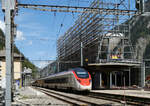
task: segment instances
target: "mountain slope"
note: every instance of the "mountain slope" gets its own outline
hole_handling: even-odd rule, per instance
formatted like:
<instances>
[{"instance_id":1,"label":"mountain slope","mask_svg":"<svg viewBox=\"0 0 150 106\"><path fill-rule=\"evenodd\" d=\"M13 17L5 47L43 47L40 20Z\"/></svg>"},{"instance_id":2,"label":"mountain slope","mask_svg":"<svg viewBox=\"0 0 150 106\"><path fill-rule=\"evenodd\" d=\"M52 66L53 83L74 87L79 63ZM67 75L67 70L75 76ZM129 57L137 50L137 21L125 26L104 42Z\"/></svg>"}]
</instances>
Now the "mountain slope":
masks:
<instances>
[{"instance_id":1,"label":"mountain slope","mask_svg":"<svg viewBox=\"0 0 150 106\"><path fill-rule=\"evenodd\" d=\"M134 46L135 50L135 58L138 59L150 59L150 16L135 16L137 17L132 17L132 19L128 21L131 23L131 41ZM146 11L150 11L150 0L147 0L146 3ZM146 77L149 73L150 75L150 69L148 68L146 68ZM148 65L147 63L146 65Z\"/></svg>"},{"instance_id":2,"label":"mountain slope","mask_svg":"<svg viewBox=\"0 0 150 106\"><path fill-rule=\"evenodd\" d=\"M22 69L24 69L24 67L32 69L32 74L34 78L35 76L35 74L37 70L37 67L33 64L26 58L25 57L22 53L21 53L24 57L24 59L22 65ZM0 28L0 50L3 50L5 46L5 37L3 32ZM20 54L20 53L19 49L15 46L14 48L14 52L18 54Z\"/></svg>"},{"instance_id":3,"label":"mountain slope","mask_svg":"<svg viewBox=\"0 0 150 106\"><path fill-rule=\"evenodd\" d=\"M5 44L4 34L0 28L0 50L2 50Z\"/></svg>"}]
</instances>

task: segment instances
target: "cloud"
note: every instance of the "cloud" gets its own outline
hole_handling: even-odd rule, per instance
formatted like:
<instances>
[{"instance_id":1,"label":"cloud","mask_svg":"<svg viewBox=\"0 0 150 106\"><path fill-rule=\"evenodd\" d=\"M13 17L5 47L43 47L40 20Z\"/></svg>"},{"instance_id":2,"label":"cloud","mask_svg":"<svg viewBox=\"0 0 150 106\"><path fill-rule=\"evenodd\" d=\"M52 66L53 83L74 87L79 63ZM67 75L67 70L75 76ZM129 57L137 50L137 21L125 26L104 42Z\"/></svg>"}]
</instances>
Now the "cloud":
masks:
<instances>
[{"instance_id":1,"label":"cloud","mask_svg":"<svg viewBox=\"0 0 150 106\"><path fill-rule=\"evenodd\" d=\"M5 23L4 22L0 20L0 28L1 28L4 33L5 31Z\"/></svg>"},{"instance_id":2,"label":"cloud","mask_svg":"<svg viewBox=\"0 0 150 106\"><path fill-rule=\"evenodd\" d=\"M25 40L24 35L23 37L23 32L22 32L18 30L17 32L16 39L17 41L24 40ZM0 20L0 27L5 34L5 23L4 22Z\"/></svg>"},{"instance_id":3,"label":"cloud","mask_svg":"<svg viewBox=\"0 0 150 106\"><path fill-rule=\"evenodd\" d=\"M33 43L34 42L30 41L29 40L28 45L32 45Z\"/></svg>"},{"instance_id":4,"label":"cloud","mask_svg":"<svg viewBox=\"0 0 150 106\"><path fill-rule=\"evenodd\" d=\"M24 40L25 40L24 35L23 37L23 32L19 31L17 31L16 39L17 41Z\"/></svg>"},{"instance_id":5,"label":"cloud","mask_svg":"<svg viewBox=\"0 0 150 106\"><path fill-rule=\"evenodd\" d=\"M49 64L49 62L45 61L41 61L34 64L40 68L43 68Z\"/></svg>"},{"instance_id":6,"label":"cloud","mask_svg":"<svg viewBox=\"0 0 150 106\"><path fill-rule=\"evenodd\" d=\"M56 60L56 55L52 56L48 57L53 60Z\"/></svg>"},{"instance_id":7,"label":"cloud","mask_svg":"<svg viewBox=\"0 0 150 106\"><path fill-rule=\"evenodd\" d=\"M37 55L45 55L47 53L44 51L41 51L37 52Z\"/></svg>"}]
</instances>

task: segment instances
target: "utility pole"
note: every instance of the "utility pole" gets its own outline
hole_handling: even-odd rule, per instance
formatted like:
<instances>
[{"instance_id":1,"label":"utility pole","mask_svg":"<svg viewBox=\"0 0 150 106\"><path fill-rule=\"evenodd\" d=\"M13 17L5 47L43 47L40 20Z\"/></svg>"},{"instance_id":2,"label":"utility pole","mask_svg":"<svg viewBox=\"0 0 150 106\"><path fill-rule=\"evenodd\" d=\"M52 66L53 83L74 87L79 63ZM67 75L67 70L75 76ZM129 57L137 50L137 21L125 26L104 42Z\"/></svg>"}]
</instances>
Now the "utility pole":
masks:
<instances>
[{"instance_id":1,"label":"utility pole","mask_svg":"<svg viewBox=\"0 0 150 106\"><path fill-rule=\"evenodd\" d=\"M5 105L7 106L11 106L12 97L11 93L12 95L12 83L11 85L12 81L12 31L11 18L13 17L13 13L15 9L16 0L2 0L2 9L5 13L5 19L4 17L5 21L5 41L6 55L6 59L5 57L6 61L6 87L5 91L6 89L5 94Z\"/></svg>"},{"instance_id":2,"label":"utility pole","mask_svg":"<svg viewBox=\"0 0 150 106\"><path fill-rule=\"evenodd\" d=\"M10 3L9 0L5 0L8 1L6 4L8 3L7 7L5 11L5 38L6 36L5 40L6 52L6 59L5 57L6 61L6 92L5 96L6 106L11 106L11 100L12 98L11 95L12 97L11 92L11 85L12 87L11 81L12 77L11 79L12 72L11 74L12 70L12 60L11 55L12 57L11 52L11 47L12 49L11 44L11 10L10 12L9 7Z\"/></svg>"},{"instance_id":3,"label":"utility pole","mask_svg":"<svg viewBox=\"0 0 150 106\"><path fill-rule=\"evenodd\" d=\"M143 9L142 11L144 14L145 10L145 0L142 0L142 3L143 7L142 5Z\"/></svg>"},{"instance_id":4,"label":"utility pole","mask_svg":"<svg viewBox=\"0 0 150 106\"><path fill-rule=\"evenodd\" d=\"M81 40L81 67L83 67L83 44Z\"/></svg>"},{"instance_id":5,"label":"utility pole","mask_svg":"<svg viewBox=\"0 0 150 106\"><path fill-rule=\"evenodd\" d=\"M80 55L80 64L82 68L83 66L83 46L82 37L82 33L80 36L80 44L81 48ZM81 24L82 26L82 23Z\"/></svg>"}]
</instances>

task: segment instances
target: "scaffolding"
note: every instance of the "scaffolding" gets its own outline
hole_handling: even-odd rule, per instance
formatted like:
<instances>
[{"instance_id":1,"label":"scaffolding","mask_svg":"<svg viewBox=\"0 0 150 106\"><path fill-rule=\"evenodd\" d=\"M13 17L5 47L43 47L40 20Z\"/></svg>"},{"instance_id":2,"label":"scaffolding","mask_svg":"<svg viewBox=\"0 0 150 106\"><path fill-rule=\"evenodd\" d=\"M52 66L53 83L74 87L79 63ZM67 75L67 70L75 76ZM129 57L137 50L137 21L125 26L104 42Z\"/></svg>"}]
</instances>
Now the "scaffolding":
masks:
<instances>
[{"instance_id":1,"label":"scaffolding","mask_svg":"<svg viewBox=\"0 0 150 106\"><path fill-rule=\"evenodd\" d=\"M130 21L128 21L131 17L137 14L136 12L130 9L130 0L126 1L127 0L94 0L92 4L91 3L90 8L99 8L104 9L94 13L92 12L86 13L82 13L76 21L74 25L62 36L58 39L57 44L57 54L59 62L64 61L72 61L72 64L74 61L78 61L78 64L74 65L68 64L69 68L70 67L73 67L80 66L81 56L83 55L83 62L84 66L90 63L112 62L131 62L135 61L134 54L134 50L130 40ZM66 64L62 62L63 68ZM81 49L83 49L82 55L81 54ZM83 48L81 46L81 41L83 45ZM122 10L126 11L127 12L120 11ZM111 11L106 11L108 9ZM84 10L87 11L89 10Z\"/></svg>"}]
</instances>

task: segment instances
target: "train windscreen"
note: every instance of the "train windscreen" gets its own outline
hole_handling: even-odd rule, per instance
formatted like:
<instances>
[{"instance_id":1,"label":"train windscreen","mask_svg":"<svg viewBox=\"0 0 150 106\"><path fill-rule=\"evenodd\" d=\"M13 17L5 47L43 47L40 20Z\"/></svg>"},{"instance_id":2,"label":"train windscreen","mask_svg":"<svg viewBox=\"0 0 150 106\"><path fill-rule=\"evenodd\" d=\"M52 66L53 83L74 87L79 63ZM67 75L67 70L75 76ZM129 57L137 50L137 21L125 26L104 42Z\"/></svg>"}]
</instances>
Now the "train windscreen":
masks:
<instances>
[{"instance_id":1,"label":"train windscreen","mask_svg":"<svg viewBox=\"0 0 150 106\"><path fill-rule=\"evenodd\" d=\"M89 78L89 75L87 71L81 68L75 68L74 70L76 74L79 78Z\"/></svg>"}]
</instances>

